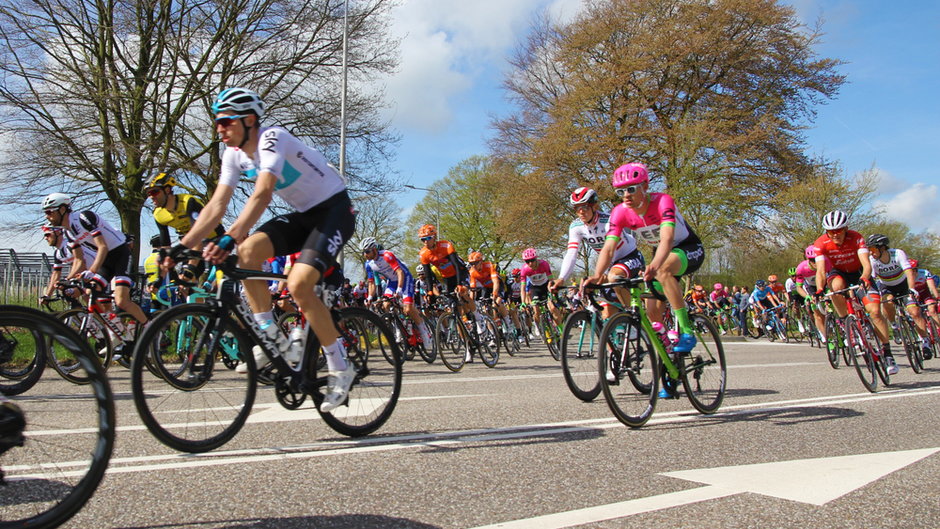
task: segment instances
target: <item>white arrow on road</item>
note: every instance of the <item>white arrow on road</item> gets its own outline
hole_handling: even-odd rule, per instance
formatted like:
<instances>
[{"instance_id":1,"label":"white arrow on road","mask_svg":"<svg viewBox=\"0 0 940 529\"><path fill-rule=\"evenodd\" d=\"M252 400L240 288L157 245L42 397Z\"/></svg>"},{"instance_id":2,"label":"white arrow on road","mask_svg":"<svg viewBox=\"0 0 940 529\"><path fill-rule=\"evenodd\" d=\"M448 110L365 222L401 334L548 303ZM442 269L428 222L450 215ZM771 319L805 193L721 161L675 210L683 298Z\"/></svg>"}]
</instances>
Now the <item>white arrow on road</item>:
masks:
<instances>
[{"instance_id":1,"label":"white arrow on road","mask_svg":"<svg viewBox=\"0 0 940 529\"><path fill-rule=\"evenodd\" d=\"M882 477L938 452L940 448L914 450L789 461L662 473L662 475L707 484L708 486L599 506L495 524L475 529L557 529L599 522L748 492L816 505L822 505L862 487Z\"/></svg>"}]
</instances>

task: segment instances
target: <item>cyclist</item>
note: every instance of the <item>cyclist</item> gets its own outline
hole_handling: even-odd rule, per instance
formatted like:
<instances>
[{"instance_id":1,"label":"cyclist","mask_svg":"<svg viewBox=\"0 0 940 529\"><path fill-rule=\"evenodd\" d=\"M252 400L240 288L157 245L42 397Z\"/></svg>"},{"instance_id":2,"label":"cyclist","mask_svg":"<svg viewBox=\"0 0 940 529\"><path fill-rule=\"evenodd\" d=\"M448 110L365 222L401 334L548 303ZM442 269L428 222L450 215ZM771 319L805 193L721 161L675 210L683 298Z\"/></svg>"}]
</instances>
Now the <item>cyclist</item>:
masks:
<instances>
[{"instance_id":1,"label":"cyclist","mask_svg":"<svg viewBox=\"0 0 940 529\"><path fill-rule=\"evenodd\" d=\"M492 262L484 261L482 252L474 251L468 255L470 286L474 299L492 299L497 314L504 322L509 330L515 335L515 328L511 319L503 297L503 284L495 267ZM488 345L495 348L495 340Z\"/></svg>"},{"instance_id":2,"label":"cyclist","mask_svg":"<svg viewBox=\"0 0 940 529\"><path fill-rule=\"evenodd\" d=\"M406 264L393 254L390 250L380 249L375 237L365 237L360 244L360 250L365 260L365 268L368 287L368 300L372 301L376 296L377 289L375 279L377 275L384 277L387 281L384 293L385 298L395 296L402 299L402 310L415 323L426 351L431 351L433 347L429 330L420 312L415 305L415 281Z\"/></svg>"},{"instance_id":3,"label":"cyclist","mask_svg":"<svg viewBox=\"0 0 940 529\"><path fill-rule=\"evenodd\" d=\"M772 309L781 306L781 302L774 292L770 285L764 280L756 280L754 288L750 296L750 302L755 310L755 314L760 315L760 327L762 334L770 330L770 325L767 321L769 316L763 312L766 309Z\"/></svg>"},{"instance_id":4,"label":"cyclist","mask_svg":"<svg viewBox=\"0 0 940 529\"><path fill-rule=\"evenodd\" d=\"M917 259L909 258L910 265L915 271L915 288L918 292L919 298L926 306L930 317L940 326L940 314L937 309L937 300L940 299L940 293L938 293L938 284L940 284L936 275L932 274L928 269L919 268Z\"/></svg>"},{"instance_id":5,"label":"cyclist","mask_svg":"<svg viewBox=\"0 0 940 529\"><path fill-rule=\"evenodd\" d=\"M813 298L817 295L819 289L816 280L816 271L817 269L815 249L813 245L809 245L804 251L806 259L796 266L795 284L796 282L796 293L800 296L804 297L807 303L811 303ZM812 303L813 309L813 316L815 324L823 341L826 341L825 322L825 316L818 303ZM828 258L824 258L824 273L828 276L832 269L832 265ZM830 343L830 348L834 345Z\"/></svg>"},{"instance_id":6,"label":"cyclist","mask_svg":"<svg viewBox=\"0 0 940 529\"><path fill-rule=\"evenodd\" d=\"M43 199L42 208L49 225L64 227L63 233L74 256L67 279L76 279L80 273L83 280L94 285L96 289L104 291L110 286L115 302L120 309L129 313L140 323L145 323L147 318L142 309L132 300L131 291L133 282L130 276L132 269L132 256L123 233L92 211L73 212L71 206L71 197L62 193L52 193ZM86 266L85 251L95 252L91 263Z\"/></svg>"},{"instance_id":7,"label":"cyclist","mask_svg":"<svg viewBox=\"0 0 940 529\"><path fill-rule=\"evenodd\" d=\"M53 262L51 275L44 294L40 298L40 305L46 305L55 291L58 283L62 276L62 270L73 263L75 257L69 249L64 236L64 228L47 223L42 226L43 236L48 245L53 247ZM85 261L82 266L86 267L93 261L96 253L90 249L84 253ZM65 294L72 297L78 297L81 293L75 289L66 289Z\"/></svg>"},{"instance_id":8,"label":"cyclist","mask_svg":"<svg viewBox=\"0 0 940 529\"><path fill-rule=\"evenodd\" d=\"M532 248L527 248L522 253L523 264L520 274L520 281L527 284L527 289L522 292L523 304L531 304L534 300L545 301L556 325L561 326L561 312L549 298L548 294L550 289L549 281L552 275L550 264L546 261L538 258L536 250ZM536 321L539 315L539 308L535 306L535 315Z\"/></svg>"},{"instance_id":9,"label":"cyclist","mask_svg":"<svg viewBox=\"0 0 940 529\"><path fill-rule=\"evenodd\" d=\"M889 238L882 234L871 234L866 240L870 255L873 277L877 279L878 288L885 301L890 301L897 297L909 296L905 302L905 307L915 324L918 333L921 338L924 358L928 359L932 357L932 351L927 338L926 323L917 304L919 296L916 286L916 276L905 252L898 248L889 248ZM896 318L894 303L883 303L882 308L889 322L893 324Z\"/></svg>"},{"instance_id":10,"label":"cyclist","mask_svg":"<svg viewBox=\"0 0 940 529\"><path fill-rule=\"evenodd\" d=\"M704 285L696 284L691 291L689 298L690 299L694 309L707 314L709 307L709 299L708 294L704 291Z\"/></svg>"},{"instance_id":11,"label":"cyclist","mask_svg":"<svg viewBox=\"0 0 940 529\"><path fill-rule=\"evenodd\" d=\"M264 115L264 103L256 92L239 87L222 90L212 105L216 132L226 147L222 155L220 179L212 197L188 232L172 250L168 265L178 260L183 248L197 248L203 239L217 228L242 177L254 180L254 188L241 213L225 234L203 247L203 255L211 264L221 263L237 246L239 267L259 270L266 259L275 255L287 255L301 251L288 276L288 287L324 350L328 368L328 389L321 407L321 411L330 412L345 400L356 373L332 320L329 310L315 293L314 286L336 270L336 257L354 230L355 213L342 178L319 151L306 145L283 128L260 126ZM263 339L283 355L291 352L290 342L273 320L270 295L264 281L245 281L244 289ZM295 211L270 219L248 236L276 193ZM267 361L259 346L253 351L260 366Z\"/></svg>"},{"instance_id":12,"label":"cyclist","mask_svg":"<svg viewBox=\"0 0 940 529\"><path fill-rule=\"evenodd\" d=\"M880 294L872 285L872 270L869 252L864 239L860 233L848 229L848 215L840 210L834 210L823 215L822 224L825 233L814 242L817 266L817 285L827 285L834 291L843 289L853 284L861 284L864 288L856 292L856 296L862 303L872 322L879 340L889 374L897 374L898 368L890 348L886 321L881 312L881 301ZM846 298L841 295L832 295L833 307L839 317L843 318L847 315ZM828 257L832 262L832 270L827 279L823 262L823 257Z\"/></svg>"},{"instance_id":13,"label":"cyclist","mask_svg":"<svg viewBox=\"0 0 940 529\"><path fill-rule=\"evenodd\" d=\"M657 280L674 311L679 327L679 339L673 350L678 353L690 353L696 342L687 306L683 298L677 278L695 272L701 265L704 259L704 249L700 240L679 212L671 196L665 193L650 193L648 169L642 163L629 163L621 166L613 173L612 185L624 201L612 211L604 249L597 261L595 275L600 275L608 264L605 255L610 255L614 247L618 244L624 229L633 230L638 239L654 247L653 257L646 267L643 275L646 280ZM657 300L647 300L647 308L650 320L661 323L665 305Z\"/></svg>"},{"instance_id":14,"label":"cyclist","mask_svg":"<svg viewBox=\"0 0 940 529\"><path fill-rule=\"evenodd\" d=\"M565 283L572 273L582 242L599 254L604 249L606 234L609 228L610 213L601 210L596 191L587 187L581 187L574 190L569 197L569 204L574 210L577 218L569 225L568 244L558 278L550 283L549 288L554 290ZM621 277L636 277L644 269L645 261L637 246L637 242L630 230L623 230L619 244L612 249L613 255L606 257L612 265L604 272L605 276L594 279L598 282L605 280L611 282ZM614 310L610 303L618 299L606 299L608 294L604 293L605 300L600 303L603 308L603 317L608 318L613 315ZM629 304L629 290L617 287L616 294L623 305Z\"/></svg>"},{"instance_id":15,"label":"cyclist","mask_svg":"<svg viewBox=\"0 0 940 529\"><path fill-rule=\"evenodd\" d=\"M726 328L730 328L730 323L727 319L727 312L724 312L724 309L731 309L732 305L731 296L721 283L714 283L712 292L709 293L709 300L714 308L718 311L720 327L720 331L722 335L727 334Z\"/></svg>"}]
</instances>

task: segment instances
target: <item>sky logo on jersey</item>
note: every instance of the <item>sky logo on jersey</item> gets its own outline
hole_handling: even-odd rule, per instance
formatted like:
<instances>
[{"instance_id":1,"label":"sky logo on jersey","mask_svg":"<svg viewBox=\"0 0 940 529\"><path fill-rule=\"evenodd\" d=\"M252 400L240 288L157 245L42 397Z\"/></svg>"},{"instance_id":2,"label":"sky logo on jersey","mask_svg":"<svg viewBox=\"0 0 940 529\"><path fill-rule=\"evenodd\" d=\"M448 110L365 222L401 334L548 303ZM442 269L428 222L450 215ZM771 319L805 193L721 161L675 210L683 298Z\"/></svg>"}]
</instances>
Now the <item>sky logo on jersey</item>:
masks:
<instances>
[{"instance_id":1,"label":"sky logo on jersey","mask_svg":"<svg viewBox=\"0 0 940 529\"><path fill-rule=\"evenodd\" d=\"M281 190L291 185L303 174L290 164L285 162L283 170L280 175L277 176L277 182L275 185L275 190Z\"/></svg>"}]
</instances>

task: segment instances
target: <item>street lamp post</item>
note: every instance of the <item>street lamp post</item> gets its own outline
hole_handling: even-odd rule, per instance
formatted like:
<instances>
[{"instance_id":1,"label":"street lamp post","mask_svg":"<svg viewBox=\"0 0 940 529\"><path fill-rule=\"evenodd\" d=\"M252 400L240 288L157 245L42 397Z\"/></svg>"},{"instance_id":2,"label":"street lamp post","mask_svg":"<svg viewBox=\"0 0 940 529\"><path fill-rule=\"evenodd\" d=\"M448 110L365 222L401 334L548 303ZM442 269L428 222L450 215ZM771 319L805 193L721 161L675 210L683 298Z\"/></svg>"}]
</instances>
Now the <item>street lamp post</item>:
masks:
<instances>
[{"instance_id":1,"label":"street lamp post","mask_svg":"<svg viewBox=\"0 0 940 529\"><path fill-rule=\"evenodd\" d=\"M435 189L420 187L408 184L404 184L404 187L415 190L420 190L433 193L435 196L436 206L437 204L435 215L438 232L438 237L440 238L442 234L440 212L441 207L442 203L439 191Z\"/></svg>"}]
</instances>

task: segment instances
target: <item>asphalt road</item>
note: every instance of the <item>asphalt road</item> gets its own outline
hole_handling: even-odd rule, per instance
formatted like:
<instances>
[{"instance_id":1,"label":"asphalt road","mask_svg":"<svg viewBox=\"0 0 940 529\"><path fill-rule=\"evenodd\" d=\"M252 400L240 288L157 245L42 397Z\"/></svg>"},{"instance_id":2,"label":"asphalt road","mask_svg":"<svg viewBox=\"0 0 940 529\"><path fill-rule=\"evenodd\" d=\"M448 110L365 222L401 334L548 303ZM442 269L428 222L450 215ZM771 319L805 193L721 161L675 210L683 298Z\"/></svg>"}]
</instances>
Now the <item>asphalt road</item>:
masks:
<instances>
[{"instance_id":1,"label":"asphalt road","mask_svg":"<svg viewBox=\"0 0 940 529\"><path fill-rule=\"evenodd\" d=\"M352 440L332 432L311 409L281 410L270 388L260 388L252 419L232 441L214 452L197 456L177 453L156 441L140 423L130 397L128 372L116 365L110 372L118 410L118 439L109 471L92 500L66 527L83 528L353 528L596 527L613 528L750 527L809 528L919 528L940 526L940 360L927 361L924 373L915 375L900 355L901 373L875 395L864 390L853 369L832 370L820 350L803 345L770 344L764 341L726 344L729 389L720 413L708 417L696 413L686 400L660 401L653 419L643 429L631 430L613 419L602 397L590 404L576 400L566 388L559 366L540 345L490 369L477 362L457 374L419 361L406 364L402 396L390 422L370 437ZM53 392L65 385L49 370L34 391Z\"/></svg>"}]
</instances>

